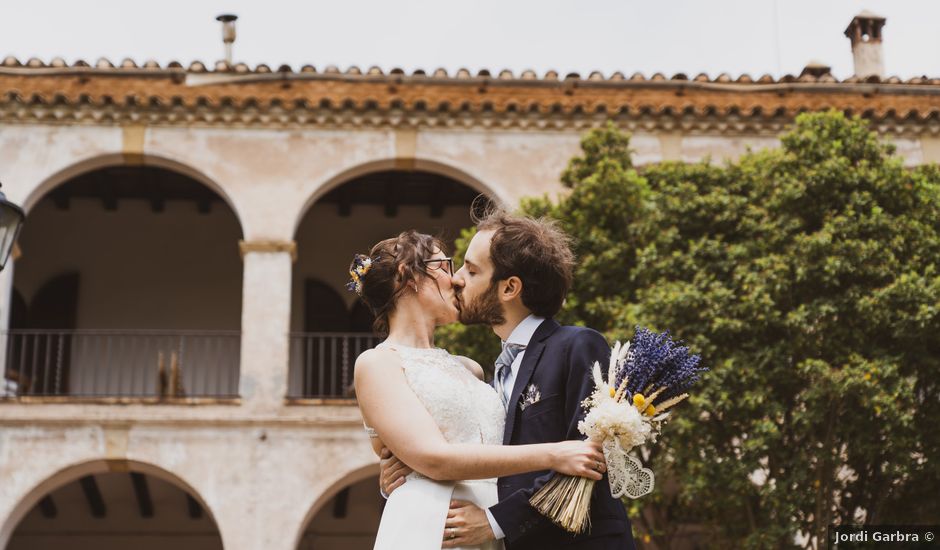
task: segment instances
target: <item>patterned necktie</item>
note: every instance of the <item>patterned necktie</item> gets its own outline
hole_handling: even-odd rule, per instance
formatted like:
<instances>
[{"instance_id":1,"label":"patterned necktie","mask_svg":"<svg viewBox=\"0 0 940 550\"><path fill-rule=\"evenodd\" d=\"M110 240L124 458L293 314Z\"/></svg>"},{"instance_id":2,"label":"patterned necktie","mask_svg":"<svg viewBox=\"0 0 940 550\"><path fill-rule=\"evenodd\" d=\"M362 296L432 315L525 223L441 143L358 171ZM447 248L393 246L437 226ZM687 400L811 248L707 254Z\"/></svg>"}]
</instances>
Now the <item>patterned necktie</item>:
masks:
<instances>
[{"instance_id":1,"label":"patterned necktie","mask_svg":"<svg viewBox=\"0 0 940 550\"><path fill-rule=\"evenodd\" d=\"M495 387L504 406L508 411L509 397L505 390L505 384L511 371L511 366L515 358L519 352L525 350L526 346L521 344L511 343L504 342L501 353L495 363Z\"/></svg>"}]
</instances>

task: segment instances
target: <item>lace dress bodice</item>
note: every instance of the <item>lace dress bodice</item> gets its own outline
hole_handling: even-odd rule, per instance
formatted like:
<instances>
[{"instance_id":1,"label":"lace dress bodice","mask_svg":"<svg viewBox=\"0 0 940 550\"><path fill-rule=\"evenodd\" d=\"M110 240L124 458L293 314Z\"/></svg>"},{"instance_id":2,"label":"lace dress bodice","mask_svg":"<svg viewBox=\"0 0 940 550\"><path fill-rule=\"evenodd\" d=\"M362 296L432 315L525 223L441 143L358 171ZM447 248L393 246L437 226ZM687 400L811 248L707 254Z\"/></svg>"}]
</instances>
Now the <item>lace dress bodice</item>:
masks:
<instances>
[{"instance_id":1,"label":"lace dress bodice","mask_svg":"<svg viewBox=\"0 0 940 550\"><path fill-rule=\"evenodd\" d=\"M431 415L446 440L450 443L501 445L505 422L505 412L501 401L494 389L474 376L458 359L442 349L415 348L383 343L377 347L397 351L406 380L412 390ZM429 479L417 472L406 475L408 481L396 488L386 503L376 538L374 550L435 550L440 548L451 499L467 500L485 509L498 503L497 479L454 481L437 481ZM502 541L491 540L471 547L463 546L462 550L503 550Z\"/></svg>"},{"instance_id":2,"label":"lace dress bodice","mask_svg":"<svg viewBox=\"0 0 940 550\"><path fill-rule=\"evenodd\" d=\"M411 388L433 418L447 441L453 443L502 444L505 421L505 411L495 389L477 378L454 356L439 348L413 348L383 343L378 347L397 351L400 356L405 376Z\"/></svg>"}]
</instances>

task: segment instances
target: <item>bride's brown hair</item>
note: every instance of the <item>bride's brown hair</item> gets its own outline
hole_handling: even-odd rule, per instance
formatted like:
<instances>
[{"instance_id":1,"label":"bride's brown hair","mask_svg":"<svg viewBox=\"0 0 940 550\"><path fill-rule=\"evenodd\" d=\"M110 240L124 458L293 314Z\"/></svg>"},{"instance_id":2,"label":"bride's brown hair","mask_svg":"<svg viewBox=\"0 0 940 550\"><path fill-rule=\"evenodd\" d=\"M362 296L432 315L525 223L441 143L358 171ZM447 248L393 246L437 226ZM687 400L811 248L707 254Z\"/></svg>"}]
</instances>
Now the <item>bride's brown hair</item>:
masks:
<instances>
[{"instance_id":1,"label":"bride's brown hair","mask_svg":"<svg viewBox=\"0 0 940 550\"><path fill-rule=\"evenodd\" d=\"M395 307L398 298L413 283L417 286L419 278L433 278L424 262L436 252L446 252L444 243L438 238L412 230L408 230L393 238L383 240L373 246L368 256L357 254L350 266L351 272L367 258L371 261L369 269L360 279L359 295L372 312L375 318L373 329L376 333L387 334L389 329L388 320Z\"/></svg>"}]
</instances>

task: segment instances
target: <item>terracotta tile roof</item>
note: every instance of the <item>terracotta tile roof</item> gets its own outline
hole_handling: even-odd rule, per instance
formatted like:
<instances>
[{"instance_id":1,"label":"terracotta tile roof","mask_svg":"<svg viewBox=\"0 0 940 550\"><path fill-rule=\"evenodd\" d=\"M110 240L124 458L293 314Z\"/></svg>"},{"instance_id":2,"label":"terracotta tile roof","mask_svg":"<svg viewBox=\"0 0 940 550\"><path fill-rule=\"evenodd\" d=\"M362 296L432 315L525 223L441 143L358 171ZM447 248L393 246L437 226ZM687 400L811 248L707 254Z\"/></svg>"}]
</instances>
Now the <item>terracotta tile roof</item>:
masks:
<instances>
[{"instance_id":1,"label":"terracotta tile roof","mask_svg":"<svg viewBox=\"0 0 940 550\"><path fill-rule=\"evenodd\" d=\"M479 71L476 75L462 69L452 74L440 69L429 74L420 70L407 74L398 68L385 72L376 67L363 71L354 66L343 72L332 66L319 71L308 64L296 70L288 66L278 67L216 64L211 70L198 60L185 67L175 61L162 66L152 60L139 65L128 59L116 65L102 58L92 66L80 60L70 65L58 58L46 63L36 58L23 62L9 56L0 65L0 105L38 105L164 108L245 109L388 111L454 113L553 114L571 116L635 114L662 116L733 116L749 118L787 118L803 111L833 108L875 119L914 122L940 119L940 79L919 77L903 80L896 77L836 80L823 65L814 65L799 76L788 75L780 78L700 74L691 78L682 73L667 77L659 72L653 76L591 73L586 77L549 71L540 76L529 70L521 73Z\"/></svg>"}]
</instances>

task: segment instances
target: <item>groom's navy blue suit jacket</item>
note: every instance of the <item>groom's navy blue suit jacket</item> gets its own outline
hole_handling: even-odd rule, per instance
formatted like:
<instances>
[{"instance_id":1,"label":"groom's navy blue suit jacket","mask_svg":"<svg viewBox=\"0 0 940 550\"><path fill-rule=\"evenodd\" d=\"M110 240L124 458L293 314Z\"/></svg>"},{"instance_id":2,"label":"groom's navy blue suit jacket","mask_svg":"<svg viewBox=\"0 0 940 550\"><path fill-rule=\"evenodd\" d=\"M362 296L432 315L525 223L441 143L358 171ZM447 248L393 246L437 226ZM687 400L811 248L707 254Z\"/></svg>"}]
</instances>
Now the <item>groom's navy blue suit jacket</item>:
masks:
<instances>
[{"instance_id":1,"label":"groom's navy blue suit jacket","mask_svg":"<svg viewBox=\"0 0 940 550\"><path fill-rule=\"evenodd\" d=\"M594 384L591 372L595 360L605 366L609 363L610 349L604 337L594 330L581 327L563 326L547 318L535 331L526 349L513 386L507 415L504 444L514 445L553 442L569 439L584 439L576 427L583 416L582 401L593 392ZM591 531L575 536L554 525L529 504L529 498L551 478L550 470L498 478L499 503L489 509L506 536L505 542L509 550L540 550L552 548L565 548L589 550L621 550L634 549L631 526L622 503L612 497L606 477L595 485L591 501ZM540 399L520 410L520 400L531 384L538 389Z\"/></svg>"}]
</instances>

